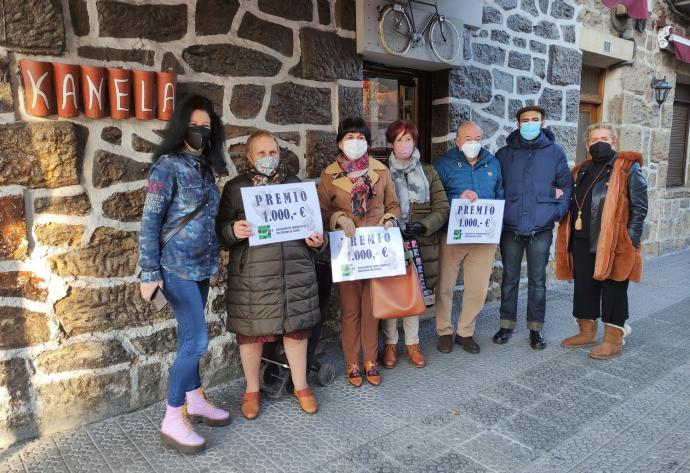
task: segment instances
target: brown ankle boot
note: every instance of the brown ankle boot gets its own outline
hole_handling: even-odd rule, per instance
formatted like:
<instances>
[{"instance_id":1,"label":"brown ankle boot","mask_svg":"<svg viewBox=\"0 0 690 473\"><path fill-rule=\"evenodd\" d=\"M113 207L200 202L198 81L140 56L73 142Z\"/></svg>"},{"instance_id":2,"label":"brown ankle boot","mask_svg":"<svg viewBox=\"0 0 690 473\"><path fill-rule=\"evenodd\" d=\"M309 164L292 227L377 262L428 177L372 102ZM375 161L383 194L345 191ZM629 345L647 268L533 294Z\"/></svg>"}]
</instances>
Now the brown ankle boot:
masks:
<instances>
[{"instance_id":1,"label":"brown ankle boot","mask_svg":"<svg viewBox=\"0 0 690 473\"><path fill-rule=\"evenodd\" d=\"M410 361L413 365L419 368L423 368L426 364L425 358L418 344L412 345L406 345L406 351Z\"/></svg>"},{"instance_id":2,"label":"brown ankle boot","mask_svg":"<svg viewBox=\"0 0 690 473\"><path fill-rule=\"evenodd\" d=\"M244 417L250 420L255 419L258 415L260 411L260 392L246 392L243 396L241 407L241 411Z\"/></svg>"},{"instance_id":3,"label":"brown ankle boot","mask_svg":"<svg viewBox=\"0 0 690 473\"><path fill-rule=\"evenodd\" d=\"M605 329L603 342L593 348L590 354L591 358L606 360L619 355L625 342L623 338L631 333L631 329L629 325L622 327L613 324L605 323L604 329Z\"/></svg>"},{"instance_id":4,"label":"brown ankle boot","mask_svg":"<svg viewBox=\"0 0 690 473\"><path fill-rule=\"evenodd\" d=\"M391 369L395 367L397 363L397 344L385 344L384 347L382 359L384 368Z\"/></svg>"},{"instance_id":5,"label":"brown ankle boot","mask_svg":"<svg viewBox=\"0 0 690 473\"><path fill-rule=\"evenodd\" d=\"M597 327L597 320L594 320L577 318L576 321L579 328L579 334L566 338L561 342L561 346L568 348L574 348L594 345L595 343Z\"/></svg>"}]
</instances>

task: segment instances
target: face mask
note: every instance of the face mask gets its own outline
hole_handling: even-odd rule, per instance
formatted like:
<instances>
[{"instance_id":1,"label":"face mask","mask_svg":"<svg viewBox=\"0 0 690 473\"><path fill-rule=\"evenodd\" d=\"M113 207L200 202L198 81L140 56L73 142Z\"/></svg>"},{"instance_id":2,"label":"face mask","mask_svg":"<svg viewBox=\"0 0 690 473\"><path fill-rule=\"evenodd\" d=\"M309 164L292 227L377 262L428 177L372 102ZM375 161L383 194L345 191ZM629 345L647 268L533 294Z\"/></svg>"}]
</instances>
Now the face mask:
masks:
<instances>
[{"instance_id":1,"label":"face mask","mask_svg":"<svg viewBox=\"0 0 690 473\"><path fill-rule=\"evenodd\" d=\"M258 158L254 164L255 167L258 172L267 176L272 175L278 166L280 161L279 156L269 155Z\"/></svg>"},{"instance_id":2,"label":"face mask","mask_svg":"<svg viewBox=\"0 0 690 473\"><path fill-rule=\"evenodd\" d=\"M536 138L540 134L541 130L541 122L528 122L520 124L520 134L525 140L530 141Z\"/></svg>"},{"instance_id":3,"label":"face mask","mask_svg":"<svg viewBox=\"0 0 690 473\"><path fill-rule=\"evenodd\" d=\"M612 153L612 148L610 144L606 142L601 141L593 144L589 147L589 153L593 159L601 159L609 157Z\"/></svg>"},{"instance_id":4,"label":"face mask","mask_svg":"<svg viewBox=\"0 0 690 473\"><path fill-rule=\"evenodd\" d=\"M343 152L347 158L353 161L358 159L364 155L367 151L368 145L366 140L355 139L351 139L345 141L343 145Z\"/></svg>"},{"instance_id":5,"label":"face mask","mask_svg":"<svg viewBox=\"0 0 690 473\"><path fill-rule=\"evenodd\" d=\"M211 129L203 126L189 126L185 138L185 142L193 149L198 151L204 148L209 144L211 136Z\"/></svg>"},{"instance_id":6,"label":"face mask","mask_svg":"<svg viewBox=\"0 0 690 473\"><path fill-rule=\"evenodd\" d=\"M395 142L393 145L393 149L396 158L405 160L409 158L412 154L414 150L414 141L407 141L405 142Z\"/></svg>"},{"instance_id":7,"label":"face mask","mask_svg":"<svg viewBox=\"0 0 690 473\"><path fill-rule=\"evenodd\" d=\"M461 147L461 150L466 158L473 159L477 157L481 149L481 143L474 141L464 143Z\"/></svg>"}]
</instances>

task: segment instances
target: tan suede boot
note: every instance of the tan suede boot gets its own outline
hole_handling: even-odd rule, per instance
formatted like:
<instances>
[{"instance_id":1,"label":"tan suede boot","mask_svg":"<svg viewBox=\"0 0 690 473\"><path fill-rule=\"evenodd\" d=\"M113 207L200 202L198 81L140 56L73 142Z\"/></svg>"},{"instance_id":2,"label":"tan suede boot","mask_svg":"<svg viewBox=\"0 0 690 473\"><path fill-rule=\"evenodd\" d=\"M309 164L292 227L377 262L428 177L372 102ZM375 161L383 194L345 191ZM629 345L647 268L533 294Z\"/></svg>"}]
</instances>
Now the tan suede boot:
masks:
<instances>
[{"instance_id":1,"label":"tan suede boot","mask_svg":"<svg viewBox=\"0 0 690 473\"><path fill-rule=\"evenodd\" d=\"M603 342L593 348L590 354L591 358L606 360L619 355L625 342L624 338L631 333L631 327L627 324L623 327L618 326L613 324L605 323L605 330Z\"/></svg>"},{"instance_id":2,"label":"tan suede boot","mask_svg":"<svg viewBox=\"0 0 690 473\"><path fill-rule=\"evenodd\" d=\"M597 320L594 320L577 318L576 321L579 327L579 334L566 338L561 342L561 346L568 348L574 348L594 345L595 343L597 327Z\"/></svg>"}]
</instances>

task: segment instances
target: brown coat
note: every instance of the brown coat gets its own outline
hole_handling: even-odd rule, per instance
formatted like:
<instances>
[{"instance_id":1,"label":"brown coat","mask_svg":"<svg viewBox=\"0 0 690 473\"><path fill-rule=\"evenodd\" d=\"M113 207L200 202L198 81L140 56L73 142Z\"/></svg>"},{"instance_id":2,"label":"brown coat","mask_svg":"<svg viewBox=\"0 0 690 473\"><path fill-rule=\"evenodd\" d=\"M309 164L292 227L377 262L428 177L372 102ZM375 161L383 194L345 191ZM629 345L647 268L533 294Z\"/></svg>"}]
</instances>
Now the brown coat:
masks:
<instances>
[{"instance_id":1,"label":"brown coat","mask_svg":"<svg viewBox=\"0 0 690 473\"><path fill-rule=\"evenodd\" d=\"M623 151L618 153L611 174L608 184L601 221L601 228L596 248L594 279L602 281L608 279L623 281L627 279L636 282L640 281L642 274L642 259L639 248L635 248L627 230L629 213L627 189L627 172L636 161L642 166L643 162L641 153L635 152L627 152ZM556 243L556 277L561 280L573 280L572 256L568 251L569 246L571 212L559 225ZM574 167L572 173L575 178L585 161Z\"/></svg>"},{"instance_id":2,"label":"brown coat","mask_svg":"<svg viewBox=\"0 0 690 473\"><path fill-rule=\"evenodd\" d=\"M395 192L395 188L388 168L377 160L370 158L368 174L373 184L376 195L368 201L366 214L363 218L355 217L352 211L352 200L351 196L352 182L346 175L335 180L333 176L343 171L337 162L332 163L322 172L320 181L317 189L325 230L336 231L336 222L339 217L345 215L352 219L357 227L382 225L385 220L392 217L400 219L399 203Z\"/></svg>"}]
</instances>

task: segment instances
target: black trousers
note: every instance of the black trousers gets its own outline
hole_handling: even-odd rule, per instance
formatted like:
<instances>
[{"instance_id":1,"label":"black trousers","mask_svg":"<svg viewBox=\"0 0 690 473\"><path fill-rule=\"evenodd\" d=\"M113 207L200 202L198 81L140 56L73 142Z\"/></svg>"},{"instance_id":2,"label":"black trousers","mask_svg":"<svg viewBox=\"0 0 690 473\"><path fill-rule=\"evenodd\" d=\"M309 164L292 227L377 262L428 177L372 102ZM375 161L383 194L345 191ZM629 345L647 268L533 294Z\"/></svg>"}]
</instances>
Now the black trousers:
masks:
<instances>
[{"instance_id":1,"label":"black trousers","mask_svg":"<svg viewBox=\"0 0 690 473\"><path fill-rule=\"evenodd\" d=\"M574 284L573 314L576 318L596 320L601 317L603 322L617 325L622 327L629 316L627 292L629 281L618 281L610 280L598 281L593 278L595 262L595 254L589 252L590 240L573 238L571 249L573 258Z\"/></svg>"}]
</instances>

